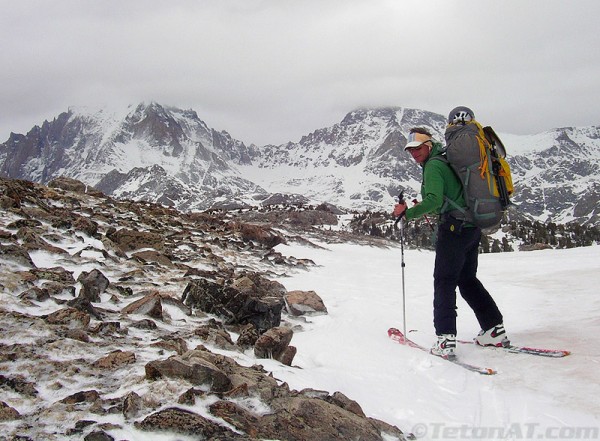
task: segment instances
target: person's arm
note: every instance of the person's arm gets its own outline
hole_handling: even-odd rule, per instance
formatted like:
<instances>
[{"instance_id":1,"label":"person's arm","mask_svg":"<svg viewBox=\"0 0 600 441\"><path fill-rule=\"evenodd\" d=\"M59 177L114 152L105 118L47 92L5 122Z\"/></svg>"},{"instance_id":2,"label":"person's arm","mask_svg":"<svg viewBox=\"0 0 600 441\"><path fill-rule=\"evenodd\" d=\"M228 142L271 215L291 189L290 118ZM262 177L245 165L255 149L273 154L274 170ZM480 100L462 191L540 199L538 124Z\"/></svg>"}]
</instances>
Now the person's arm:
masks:
<instances>
[{"instance_id":1,"label":"person's arm","mask_svg":"<svg viewBox=\"0 0 600 441\"><path fill-rule=\"evenodd\" d=\"M405 215L407 220L416 219L431 213L438 214L444 202L444 179L442 169L444 163L437 161L433 161L426 164L423 171L425 184L423 191L423 200L418 204L413 207L407 209Z\"/></svg>"}]
</instances>

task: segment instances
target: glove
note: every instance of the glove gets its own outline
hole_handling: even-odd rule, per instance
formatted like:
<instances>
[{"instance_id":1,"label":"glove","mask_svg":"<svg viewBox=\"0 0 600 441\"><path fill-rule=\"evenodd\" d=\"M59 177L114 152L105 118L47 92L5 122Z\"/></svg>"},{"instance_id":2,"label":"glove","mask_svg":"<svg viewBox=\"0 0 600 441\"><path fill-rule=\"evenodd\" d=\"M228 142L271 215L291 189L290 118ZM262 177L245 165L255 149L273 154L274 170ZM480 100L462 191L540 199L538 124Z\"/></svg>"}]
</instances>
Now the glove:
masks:
<instances>
[{"instance_id":1,"label":"glove","mask_svg":"<svg viewBox=\"0 0 600 441\"><path fill-rule=\"evenodd\" d=\"M404 215L407 208L407 204L405 203L401 203L403 204L396 204L393 211L393 216L397 218L401 218Z\"/></svg>"}]
</instances>

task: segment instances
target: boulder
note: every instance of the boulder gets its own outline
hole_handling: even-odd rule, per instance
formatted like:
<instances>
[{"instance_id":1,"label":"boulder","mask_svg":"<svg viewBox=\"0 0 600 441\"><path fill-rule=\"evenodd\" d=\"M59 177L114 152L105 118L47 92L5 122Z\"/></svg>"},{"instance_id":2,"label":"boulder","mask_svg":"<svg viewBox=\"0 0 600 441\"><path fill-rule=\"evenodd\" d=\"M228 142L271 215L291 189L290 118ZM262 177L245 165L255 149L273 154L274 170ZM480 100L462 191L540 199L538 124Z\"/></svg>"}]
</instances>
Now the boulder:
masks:
<instances>
[{"instance_id":1,"label":"boulder","mask_svg":"<svg viewBox=\"0 0 600 441\"><path fill-rule=\"evenodd\" d=\"M185 314L190 315L191 313L190 309L179 300L166 293L162 293L158 291L151 291L146 293L143 297L131 303L121 310L123 314L140 314L147 315L152 318L164 321L170 319L164 308L164 306L169 305L175 307ZM144 326L141 322L138 326ZM147 324L149 322L143 322ZM149 326L153 326L151 323Z\"/></svg>"},{"instance_id":2,"label":"boulder","mask_svg":"<svg viewBox=\"0 0 600 441\"><path fill-rule=\"evenodd\" d=\"M151 248L161 252L164 249L165 243L163 236L159 234L151 232L131 230L123 228L117 231L111 232L112 233L106 232L109 239L117 244L124 251L131 251L143 248Z\"/></svg>"},{"instance_id":3,"label":"boulder","mask_svg":"<svg viewBox=\"0 0 600 441\"><path fill-rule=\"evenodd\" d=\"M104 293L110 284L109 281L99 270L95 269L89 272L83 271L76 280L82 284L82 288L79 294L79 296L88 300L91 302L100 302L100 294Z\"/></svg>"},{"instance_id":4,"label":"boulder","mask_svg":"<svg viewBox=\"0 0 600 441\"><path fill-rule=\"evenodd\" d=\"M231 222L230 227L233 231L241 236L242 240L256 243L265 248L270 249L280 244L285 242L284 238L269 228L260 225L237 222Z\"/></svg>"},{"instance_id":5,"label":"boulder","mask_svg":"<svg viewBox=\"0 0 600 441\"><path fill-rule=\"evenodd\" d=\"M231 382L225 373L213 364L206 360L198 357L186 360L178 356L173 356L166 360L158 360L150 362L145 366L146 378L153 380L165 377L168 378L183 378L195 385L208 384L212 391L221 392L225 392L231 388Z\"/></svg>"},{"instance_id":6,"label":"boulder","mask_svg":"<svg viewBox=\"0 0 600 441\"><path fill-rule=\"evenodd\" d=\"M89 194L93 196L103 196L103 193L99 191L93 187L75 179L64 176L60 176L52 180L48 183L48 187L52 188L56 188L68 191L86 194Z\"/></svg>"},{"instance_id":7,"label":"boulder","mask_svg":"<svg viewBox=\"0 0 600 441\"><path fill-rule=\"evenodd\" d=\"M401 431L394 427L354 413L326 400L298 394L275 399L270 413L262 415L241 407L238 403L227 401L218 401L209 406L210 413L224 420L253 438L266 439L307 440L336 440L343 441L348 440L383 441L387 439L406 440Z\"/></svg>"},{"instance_id":8,"label":"boulder","mask_svg":"<svg viewBox=\"0 0 600 441\"><path fill-rule=\"evenodd\" d=\"M6 421L15 420L21 418L21 416L19 412L15 409L11 407L4 402L0 400L0 421Z\"/></svg>"},{"instance_id":9,"label":"boulder","mask_svg":"<svg viewBox=\"0 0 600 441\"><path fill-rule=\"evenodd\" d=\"M170 407L154 413L150 415L140 422L136 422L135 425L138 429L146 431L169 431L193 436L199 439L225 439L233 441L237 439L247 439L247 437L239 436L229 429L191 411L174 407Z\"/></svg>"},{"instance_id":10,"label":"boulder","mask_svg":"<svg viewBox=\"0 0 600 441\"><path fill-rule=\"evenodd\" d=\"M36 279L41 280L48 280L66 284L71 285L76 283L76 282L73 276L73 272L67 270L62 267L54 267L50 268L35 268L28 271L34 275Z\"/></svg>"},{"instance_id":11,"label":"boulder","mask_svg":"<svg viewBox=\"0 0 600 441\"><path fill-rule=\"evenodd\" d=\"M86 234L91 237L95 236L98 231L98 224L90 219L84 216L73 216L74 218L72 222L72 226L75 230L80 231Z\"/></svg>"},{"instance_id":12,"label":"boulder","mask_svg":"<svg viewBox=\"0 0 600 441\"><path fill-rule=\"evenodd\" d=\"M296 290L294 291L290 291L285 295L285 299L288 311L294 316L311 315L327 314L327 310L321 298L317 295L315 291L302 291Z\"/></svg>"},{"instance_id":13,"label":"boulder","mask_svg":"<svg viewBox=\"0 0 600 441\"><path fill-rule=\"evenodd\" d=\"M228 324L253 324L260 334L281 323L281 314L284 304L283 294L287 291L280 283L270 281L257 274L243 276L220 283L204 279L192 280L186 287L182 295L182 302L189 307L199 309L207 313L219 315L227 319Z\"/></svg>"},{"instance_id":14,"label":"boulder","mask_svg":"<svg viewBox=\"0 0 600 441\"><path fill-rule=\"evenodd\" d=\"M6 259L28 268L36 268L36 266L33 262L27 250L21 246L13 244L9 244L5 245L0 243L0 258Z\"/></svg>"},{"instance_id":15,"label":"boulder","mask_svg":"<svg viewBox=\"0 0 600 441\"><path fill-rule=\"evenodd\" d=\"M90 315L76 308L68 307L54 312L46 316L45 317L47 323L57 325L62 325L71 328L87 328L90 322Z\"/></svg>"},{"instance_id":16,"label":"boulder","mask_svg":"<svg viewBox=\"0 0 600 441\"><path fill-rule=\"evenodd\" d=\"M254 354L259 358L272 358L282 362L285 360L287 365L291 365L291 360L288 356L295 355L295 349L293 355L288 350L289 344L293 336L293 332L291 329L283 327L276 327L270 329L259 337L254 346Z\"/></svg>"},{"instance_id":17,"label":"boulder","mask_svg":"<svg viewBox=\"0 0 600 441\"><path fill-rule=\"evenodd\" d=\"M115 350L107 355L95 361L92 365L93 367L101 369L117 369L125 365L132 364L136 362L136 357L134 353L130 351Z\"/></svg>"}]
</instances>

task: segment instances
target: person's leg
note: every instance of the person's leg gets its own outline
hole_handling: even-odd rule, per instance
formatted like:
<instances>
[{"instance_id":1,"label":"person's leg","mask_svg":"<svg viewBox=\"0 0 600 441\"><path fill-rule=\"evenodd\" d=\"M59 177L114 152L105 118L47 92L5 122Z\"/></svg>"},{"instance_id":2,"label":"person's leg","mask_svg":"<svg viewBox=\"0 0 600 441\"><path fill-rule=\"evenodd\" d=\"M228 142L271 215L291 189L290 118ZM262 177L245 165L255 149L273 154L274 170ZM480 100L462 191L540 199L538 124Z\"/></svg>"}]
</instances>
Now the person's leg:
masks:
<instances>
[{"instance_id":1,"label":"person's leg","mask_svg":"<svg viewBox=\"0 0 600 441\"><path fill-rule=\"evenodd\" d=\"M479 246L481 235L481 230L477 228L464 228L462 232L466 247L464 264L460 273L458 280L458 285L461 295L474 312L480 325L483 330L487 330L503 322L503 317L492 297L477 277Z\"/></svg>"},{"instance_id":2,"label":"person's leg","mask_svg":"<svg viewBox=\"0 0 600 441\"><path fill-rule=\"evenodd\" d=\"M438 229L438 235L436 245L436 252L434 274L434 327L437 335L448 334L456 334L456 289L465 259L463 241L459 232L455 230L451 231L447 224L442 224Z\"/></svg>"}]
</instances>

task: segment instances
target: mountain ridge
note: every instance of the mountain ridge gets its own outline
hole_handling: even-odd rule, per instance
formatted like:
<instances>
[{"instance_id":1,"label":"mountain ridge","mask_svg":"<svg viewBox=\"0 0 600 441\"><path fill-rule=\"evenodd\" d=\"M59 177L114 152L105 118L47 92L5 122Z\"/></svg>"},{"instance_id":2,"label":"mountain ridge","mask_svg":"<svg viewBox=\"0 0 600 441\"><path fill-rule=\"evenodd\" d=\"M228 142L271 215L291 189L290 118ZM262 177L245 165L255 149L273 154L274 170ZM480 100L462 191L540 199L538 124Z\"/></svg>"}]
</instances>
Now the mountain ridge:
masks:
<instances>
[{"instance_id":1,"label":"mountain ridge","mask_svg":"<svg viewBox=\"0 0 600 441\"><path fill-rule=\"evenodd\" d=\"M86 111L71 108L50 121L34 127L25 135L12 134L0 147L0 175L45 183L61 175L77 179L115 197L158 202L184 210L228 209L257 206L274 194L301 195L313 203L327 202L349 210L388 210L399 192L404 191L412 197L418 195L420 184L420 169L403 150L409 128L415 126L429 127L436 139L444 140L445 116L424 110L399 107L364 108L352 110L337 124L312 131L298 141L275 145L255 146L233 138L227 131L211 129L193 109L184 110L151 102L129 107L126 112ZM600 126L581 127L564 127L529 136L500 134L506 145L515 183L515 206L524 214L538 220L559 222L600 223L600 176L594 165L600 162Z\"/></svg>"}]
</instances>

